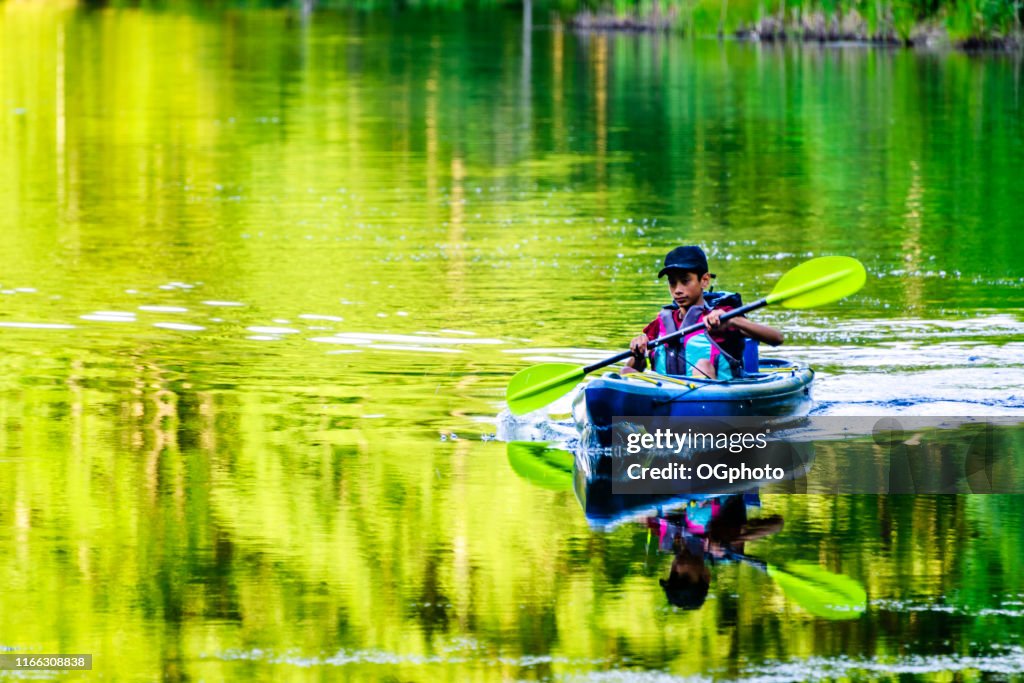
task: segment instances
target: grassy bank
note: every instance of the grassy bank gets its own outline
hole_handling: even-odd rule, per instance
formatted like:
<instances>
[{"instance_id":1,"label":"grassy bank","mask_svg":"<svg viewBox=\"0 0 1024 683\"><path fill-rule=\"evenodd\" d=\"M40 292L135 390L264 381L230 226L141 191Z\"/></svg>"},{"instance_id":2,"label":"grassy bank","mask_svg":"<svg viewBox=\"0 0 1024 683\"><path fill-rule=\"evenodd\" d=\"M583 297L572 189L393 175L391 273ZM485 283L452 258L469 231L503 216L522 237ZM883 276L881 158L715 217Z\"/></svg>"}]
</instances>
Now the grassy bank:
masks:
<instances>
[{"instance_id":1,"label":"grassy bank","mask_svg":"<svg viewBox=\"0 0 1024 683\"><path fill-rule=\"evenodd\" d=\"M583 0L582 7L573 13L572 23L580 27L654 29L669 27L697 35L720 34L764 40L865 41L900 44L950 44L963 47L1020 47L1023 0L611 0Z\"/></svg>"},{"instance_id":2,"label":"grassy bank","mask_svg":"<svg viewBox=\"0 0 1024 683\"><path fill-rule=\"evenodd\" d=\"M291 7L307 13L320 9L361 11L419 9L466 11L483 8L519 10L523 1L531 2L533 14L539 18L553 13L563 22L584 29L611 30L674 30L690 35L729 35L758 40L861 41L895 44L947 44L968 48L1020 48L1024 43L1024 0L214 0L200 3L195 0L82 0L86 6L138 6L162 9L181 7L284 8Z\"/></svg>"}]
</instances>

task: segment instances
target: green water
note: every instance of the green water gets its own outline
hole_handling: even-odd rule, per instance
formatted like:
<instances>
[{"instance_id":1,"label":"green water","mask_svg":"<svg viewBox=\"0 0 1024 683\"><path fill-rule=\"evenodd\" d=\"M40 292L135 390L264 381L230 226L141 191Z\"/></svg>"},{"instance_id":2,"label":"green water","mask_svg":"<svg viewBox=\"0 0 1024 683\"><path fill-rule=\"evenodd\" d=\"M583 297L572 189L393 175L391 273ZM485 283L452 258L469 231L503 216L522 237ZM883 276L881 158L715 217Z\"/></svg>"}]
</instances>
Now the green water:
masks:
<instances>
[{"instance_id":1,"label":"green water","mask_svg":"<svg viewBox=\"0 0 1024 683\"><path fill-rule=\"evenodd\" d=\"M1019 499L1005 496L765 496L755 516L784 516L783 532L748 545L748 552L776 561L809 561L863 582L870 602L860 620L825 622L790 602L770 577L743 563L717 566L706 606L693 612L671 608L658 585L672 559L649 546L642 523L592 531L571 491L538 488L512 471L498 433L510 374L541 358L596 359L622 348L667 297L654 276L663 254L681 241L705 244L721 286L755 297L806 256L841 252L862 259L872 275L862 293L821 313L767 311L757 317L787 332L787 356L815 364L820 410L833 413L1024 414L1024 218L1016 173L1024 156L1020 58L852 49L782 48L647 36L577 35L537 24L525 47L517 15L316 15L307 23L285 12L190 14L62 8L0 4L0 529L0 650L94 654L94 672L65 678L124 680L669 680L668 676L886 678L891 670L943 680L1024 673L1024 573Z\"/></svg>"}]
</instances>

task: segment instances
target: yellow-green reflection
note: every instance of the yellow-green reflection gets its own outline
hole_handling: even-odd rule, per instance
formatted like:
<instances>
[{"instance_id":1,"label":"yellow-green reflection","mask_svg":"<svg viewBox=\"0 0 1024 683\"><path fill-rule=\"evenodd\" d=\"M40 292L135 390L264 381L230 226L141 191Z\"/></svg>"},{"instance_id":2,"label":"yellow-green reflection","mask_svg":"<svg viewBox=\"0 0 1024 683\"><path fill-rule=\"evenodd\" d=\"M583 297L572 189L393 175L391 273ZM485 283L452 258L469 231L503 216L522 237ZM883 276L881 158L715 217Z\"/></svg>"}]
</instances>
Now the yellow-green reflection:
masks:
<instances>
[{"instance_id":1,"label":"yellow-green reflection","mask_svg":"<svg viewBox=\"0 0 1024 683\"><path fill-rule=\"evenodd\" d=\"M650 267L672 245L689 238L709 245L727 286L758 293L807 253L853 253L877 273L920 263L965 277L887 276L835 318L849 323L896 316L972 316L991 308L1019 311L1021 292L997 284L1021 276L1015 174L1022 132L1013 61L873 52L788 51L660 39L559 33L534 40L525 93L519 27L497 15L447 18L317 15L305 24L286 12L185 14L8 3L0 6L0 286L0 577L0 647L95 653L97 670L112 680L540 678L630 666L685 675L717 671L747 675L750 662L848 653L883 660L906 653L970 652L972 642L1008 643L1020 638L1019 618L983 614L1021 592L1018 510L1008 498L773 498L764 504L791 525L757 550L763 557L812 561L867 583L869 598L957 604L958 619L926 620L911 608L878 609L854 624L824 625L789 603L762 573L740 565L720 573L708 608L688 615L668 610L657 584L669 558L644 553L642 529L624 527L606 536L589 530L572 494L535 488L510 469L504 445L487 442L508 379L531 347L619 348L663 299Z\"/></svg>"}]
</instances>

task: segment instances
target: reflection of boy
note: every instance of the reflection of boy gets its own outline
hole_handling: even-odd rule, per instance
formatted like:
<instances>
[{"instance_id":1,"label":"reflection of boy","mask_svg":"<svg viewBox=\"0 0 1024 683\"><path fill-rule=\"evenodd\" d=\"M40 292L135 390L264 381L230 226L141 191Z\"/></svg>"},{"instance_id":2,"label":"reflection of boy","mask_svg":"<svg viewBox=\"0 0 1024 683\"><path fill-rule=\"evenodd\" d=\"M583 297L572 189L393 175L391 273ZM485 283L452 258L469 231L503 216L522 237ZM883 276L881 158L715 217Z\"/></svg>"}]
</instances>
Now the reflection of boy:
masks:
<instances>
[{"instance_id":1,"label":"reflection of boy","mask_svg":"<svg viewBox=\"0 0 1024 683\"><path fill-rule=\"evenodd\" d=\"M732 495L693 503L682 512L665 517L648 518L647 527L658 536L659 549L674 553L669 576L659 581L670 603L683 609L699 609L705 602L711 579L710 570L704 561L706 557L727 559L730 552L743 553L744 543L776 533L783 528L783 518L777 515L759 519L748 519L746 504L742 495Z\"/></svg>"},{"instance_id":2,"label":"reflection of boy","mask_svg":"<svg viewBox=\"0 0 1024 683\"><path fill-rule=\"evenodd\" d=\"M783 343L783 335L772 327L752 322L739 315L723 324L720 320L722 314L732 309L728 306L712 307L705 302L704 290L709 287L713 275L709 274L705 253L698 246L680 246L668 253L658 277L667 276L674 307L664 309L658 318L644 328L644 333L631 340L632 358L626 361L624 372L643 371L646 367L649 341L695 323L704 322L704 330L659 346L651 354L654 370L663 374L698 376L712 378L731 379L739 374L745 336L775 346Z\"/></svg>"}]
</instances>

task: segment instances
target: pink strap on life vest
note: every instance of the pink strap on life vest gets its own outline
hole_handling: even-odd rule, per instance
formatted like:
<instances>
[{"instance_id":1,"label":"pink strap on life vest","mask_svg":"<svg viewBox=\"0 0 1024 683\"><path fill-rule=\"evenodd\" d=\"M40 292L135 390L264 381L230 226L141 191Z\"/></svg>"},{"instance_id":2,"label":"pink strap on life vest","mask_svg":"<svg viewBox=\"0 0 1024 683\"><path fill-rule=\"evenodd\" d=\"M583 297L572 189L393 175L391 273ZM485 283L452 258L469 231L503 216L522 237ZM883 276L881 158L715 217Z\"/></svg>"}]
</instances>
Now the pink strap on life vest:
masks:
<instances>
[{"instance_id":1,"label":"pink strap on life vest","mask_svg":"<svg viewBox=\"0 0 1024 683\"><path fill-rule=\"evenodd\" d=\"M689 515L686 515L685 520L685 527L688 532L694 534L704 534L706 531L706 525L696 524L689 519ZM711 500L711 520L713 520L719 515L720 506L717 498Z\"/></svg>"}]
</instances>

